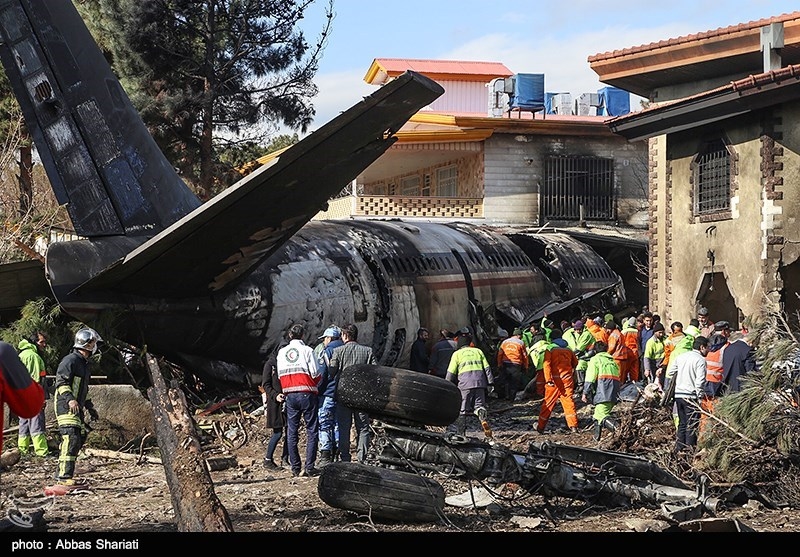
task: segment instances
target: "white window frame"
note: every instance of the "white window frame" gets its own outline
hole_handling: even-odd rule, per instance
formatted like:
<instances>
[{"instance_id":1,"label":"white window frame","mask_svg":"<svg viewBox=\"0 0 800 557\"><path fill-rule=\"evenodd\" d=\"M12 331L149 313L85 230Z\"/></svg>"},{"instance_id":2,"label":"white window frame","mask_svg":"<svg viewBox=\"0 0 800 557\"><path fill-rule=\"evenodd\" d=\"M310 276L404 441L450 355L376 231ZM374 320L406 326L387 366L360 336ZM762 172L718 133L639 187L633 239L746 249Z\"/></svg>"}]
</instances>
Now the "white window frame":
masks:
<instances>
[{"instance_id":1,"label":"white window frame","mask_svg":"<svg viewBox=\"0 0 800 557\"><path fill-rule=\"evenodd\" d=\"M458 170L457 165L448 165L450 166L442 167L437 169L437 186L436 191L438 197L458 197Z\"/></svg>"}]
</instances>

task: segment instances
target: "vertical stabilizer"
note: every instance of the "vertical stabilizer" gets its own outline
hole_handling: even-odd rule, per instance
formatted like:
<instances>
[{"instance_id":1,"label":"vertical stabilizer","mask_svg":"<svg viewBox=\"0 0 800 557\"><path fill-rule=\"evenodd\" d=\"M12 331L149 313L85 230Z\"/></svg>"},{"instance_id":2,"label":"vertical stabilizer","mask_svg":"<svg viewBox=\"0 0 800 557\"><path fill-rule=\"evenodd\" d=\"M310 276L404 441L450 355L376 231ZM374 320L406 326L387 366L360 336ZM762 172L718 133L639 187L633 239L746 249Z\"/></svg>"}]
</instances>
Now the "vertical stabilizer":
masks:
<instances>
[{"instance_id":1,"label":"vertical stabilizer","mask_svg":"<svg viewBox=\"0 0 800 557\"><path fill-rule=\"evenodd\" d=\"M115 235L152 235L164 229L199 206L200 202L178 175L155 143L70 0L0 0L0 57L59 203L66 204L76 233L88 237Z\"/></svg>"}]
</instances>

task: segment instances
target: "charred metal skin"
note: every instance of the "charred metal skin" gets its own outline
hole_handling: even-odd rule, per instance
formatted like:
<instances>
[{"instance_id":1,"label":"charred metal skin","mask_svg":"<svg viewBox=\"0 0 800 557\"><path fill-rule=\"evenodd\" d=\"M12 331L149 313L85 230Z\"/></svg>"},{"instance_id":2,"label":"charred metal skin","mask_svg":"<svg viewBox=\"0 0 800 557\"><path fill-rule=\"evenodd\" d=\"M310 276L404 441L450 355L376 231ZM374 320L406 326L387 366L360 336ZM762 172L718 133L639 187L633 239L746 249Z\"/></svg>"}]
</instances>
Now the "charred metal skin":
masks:
<instances>
[{"instance_id":1,"label":"charred metal skin","mask_svg":"<svg viewBox=\"0 0 800 557\"><path fill-rule=\"evenodd\" d=\"M515 326L567 308L612 309L625 300L621 279L594 250L565 236L525 234L510 237L480 226L392 221L312 221L313 217L337 194L397 141L396 133L410 117L444 93L440 85L420 74L407 71L208 202L201 204L158 149L70 0L0 0L0 57L59 202L66 205L76 231L86 239L50 245L46 256L45 273L56 300L74 318L93 324L101 314L113 315L118 338L183 365L209 382L221 382L237 388L258 384L263 364L292 324L303 323L311 335L333 323L355 323L360 329L359 341L372 347L380 364L406 366L416 330L422 326L455 330L469 324L476 333L476 343L490 354L498 325L510 330Z\"/></svg>"},{"instance_id":2,"label":"charred metal skin","mask_svg":"<svg viewBox=\"0 0 800 557\"><path fill-rule=\"evenodd\" d=\"M721 500L707 495L705 487L706 483L702 476L695 490L689 488L678 479L646 459L625 454L554 443L531 442L526 454L517 453L501 445L449 433L441 433L376 421L372 428L377 433L375 451L377 465L412 471L434 471L464 480L479 480L491 485L513 483L530 492L537 492L550 497L566 497L597 502L613 506L629 505L634 502L661 505L664 513L676 513L683 509L697 505L712 513L718 512L722 505ZM654 478L666 481L668 485L655 482Z\"/></svg>"}]
</instances>

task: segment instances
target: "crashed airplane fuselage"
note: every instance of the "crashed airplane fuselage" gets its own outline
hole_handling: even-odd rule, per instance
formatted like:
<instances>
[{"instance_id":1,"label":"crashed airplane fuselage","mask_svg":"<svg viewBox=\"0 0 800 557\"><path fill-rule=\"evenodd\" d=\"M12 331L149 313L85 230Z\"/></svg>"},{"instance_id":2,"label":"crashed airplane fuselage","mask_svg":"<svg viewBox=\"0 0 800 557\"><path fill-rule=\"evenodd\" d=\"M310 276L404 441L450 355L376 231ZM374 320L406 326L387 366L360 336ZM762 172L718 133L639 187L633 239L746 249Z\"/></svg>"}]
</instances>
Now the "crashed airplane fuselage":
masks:
<instances>
[{"instance_id":1,"label":"crashed airplane fuselage","mask_svg":"<svg viewBox=\"0 0 800 557\"><path fill-rule=\"evenodd\" d=\"M158 149L70 0L0 0L0 56L59 203L65 204L77 233L87 239L50 245L46 258L46 275L56 299L67 313L90 324L106 312L115 314L116 334L123 340L179 363L210 379L249 385L290 324L303 322L312 336L331 323L354 322L361 330L359 341L371 345L383 365L404 365L418 327L457 329L469 324L486 343L500 324L507 328L579 304L611 307L625 300L620 279L592 249L566 236L526 234L505 235L477 225L398 221L311 221L318 211L396 141L395 133L411 116L444 93L440 85L414 72L403 74L210 201L202 205Z\"/></svg>"}]
</instances>

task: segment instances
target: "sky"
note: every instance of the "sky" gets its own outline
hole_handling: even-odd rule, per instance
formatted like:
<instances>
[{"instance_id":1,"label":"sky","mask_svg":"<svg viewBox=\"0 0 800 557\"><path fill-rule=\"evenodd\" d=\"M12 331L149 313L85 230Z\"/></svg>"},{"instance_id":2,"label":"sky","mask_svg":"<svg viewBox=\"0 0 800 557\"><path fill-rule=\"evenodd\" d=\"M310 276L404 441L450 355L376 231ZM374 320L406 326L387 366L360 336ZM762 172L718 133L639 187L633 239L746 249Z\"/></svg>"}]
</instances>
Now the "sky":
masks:
<instances>
[{"instance_id":1,"label":"sky","mask_svg":"<svg viewBox=\"0 0 800 557\"><path fill-rule=\"evenodd\" d=\"M595 92L604 86L586 60L593 55L729 26L800 10L800 3L788 0L592 0L519 0L515 2L494 2L483 0L333 0L335 16L332 30L315 80L320 92L313 102L317 114L309 132L323 125L376 90L376 86L366 84L363 79L374 58L403 58L501 62L514 73L545 73L545 91L572 93L573 99L585 92ZM309 43L318 39L324 19L322 15L328 0L316 0L307 11L301 26Z\"/></svg>"}]
</instances>

